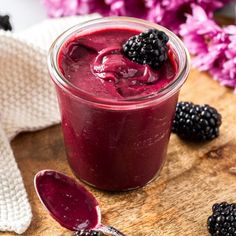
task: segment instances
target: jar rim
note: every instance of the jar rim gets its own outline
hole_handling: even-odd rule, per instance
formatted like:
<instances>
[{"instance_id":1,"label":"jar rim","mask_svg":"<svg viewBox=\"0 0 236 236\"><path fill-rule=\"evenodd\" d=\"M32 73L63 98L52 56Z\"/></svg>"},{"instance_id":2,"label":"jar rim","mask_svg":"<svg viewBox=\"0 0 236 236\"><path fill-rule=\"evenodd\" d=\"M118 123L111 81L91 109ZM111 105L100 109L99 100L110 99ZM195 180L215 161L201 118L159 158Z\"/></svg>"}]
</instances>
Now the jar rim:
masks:
<instances>
[{"instance_id":1,"label":"jar rim","mask_svg":"<svg viewBox=\"0 0 236 236\"><path fill-rule=\"evenodd\" d=\"M53 81L59 86L81 99L88 103L95 104L101 107L111 107L119 109L119 107L126 107L135 106L135 108L140 107L144 107L150 104L157 103L165 100L173 94L179 91L179 90L185 81L189 73L190 69L190 57L188 51L181 40L172 32L166 28L155 23L144 20L131 17L125 17L119 16L117 17L107 17L99 18L87 21L76 25L70 28L57 37L51 46L49 50L48 59L48 69ZM105 26L110 23L114 24L113 26L117 27L118 24L125 23L124 27L128 24L132 24L138 26L147 28L155 28L159 30L164 31L169 37L169 42L171 46L176 53L178 57L178 72L172 82L170 83L162 89L143 96L120 99L119 100L111 99L100 98L85 92L81 90L65 78L60 69L58 63L59 52L68 39L76 33L85 31L90 27L96 27L97 24L101 24ZM101 26L98 28L102 28Z\"/></svg>"}]
</instances>

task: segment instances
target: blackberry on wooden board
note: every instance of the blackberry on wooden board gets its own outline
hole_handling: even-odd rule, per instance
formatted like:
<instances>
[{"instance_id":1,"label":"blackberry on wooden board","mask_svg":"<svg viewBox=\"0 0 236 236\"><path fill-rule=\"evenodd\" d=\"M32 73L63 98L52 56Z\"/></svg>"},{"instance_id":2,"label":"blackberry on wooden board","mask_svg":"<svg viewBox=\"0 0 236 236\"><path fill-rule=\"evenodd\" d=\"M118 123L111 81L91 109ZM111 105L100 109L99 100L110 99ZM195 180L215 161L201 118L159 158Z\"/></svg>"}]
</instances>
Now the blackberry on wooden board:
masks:
<instances>
[{"instance_id":1,"label":"blackberry on wooden board","mask_svg":"<svg viewBox=\"0 0 236 236\"><path fill-rule=\"evenodd\" d=\"M236 236L236 203L234 203L230 204L226 202L221 202L223 203L217 203L212 206L212 215L209 216L207 222L207 226L209 233L213 236Z\"/></svg>"},{"instance_id":2,"label":"blackberry on wooden board","mask_svg":"<svg viewBox=\"0 0 236 236\"><path fill-rule=\"evenodd\" d=\"M213 139L219 136L219 128L221 124L221 116L216 109L208 105L196 105L191 102L179 102L176 107L176 111L174 121L173 120L172 132L176 134L183 139L194 141L208 141Z\"/></svg>"}]
</instances>

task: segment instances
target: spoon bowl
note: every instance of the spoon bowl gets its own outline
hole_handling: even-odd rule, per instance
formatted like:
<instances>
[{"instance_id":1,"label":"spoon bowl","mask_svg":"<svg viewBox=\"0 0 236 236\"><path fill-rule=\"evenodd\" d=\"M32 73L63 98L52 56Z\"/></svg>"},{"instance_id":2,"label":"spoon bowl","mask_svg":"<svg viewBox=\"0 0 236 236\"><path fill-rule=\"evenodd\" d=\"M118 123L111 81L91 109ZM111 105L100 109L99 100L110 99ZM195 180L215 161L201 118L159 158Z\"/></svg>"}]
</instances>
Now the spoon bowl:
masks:
<instances>
[{"instance_id":1,"label":"spoon bowl","mask_svg":"<svg viewBox=\"0 0 236 236\"><path fill-rule=\"evenodd\" d=\"M98 202L92 194L84 187L72 178L69 177L62 173L52 170L42 170L35 175L34 182L35 189L38 196L41 202L55 220L62 226L72 231L87 230L95 230L100 231L107 234L117 236L125 236L120 232L112 227L101 224L101 213Z\"/></svg>"}]
</instances>

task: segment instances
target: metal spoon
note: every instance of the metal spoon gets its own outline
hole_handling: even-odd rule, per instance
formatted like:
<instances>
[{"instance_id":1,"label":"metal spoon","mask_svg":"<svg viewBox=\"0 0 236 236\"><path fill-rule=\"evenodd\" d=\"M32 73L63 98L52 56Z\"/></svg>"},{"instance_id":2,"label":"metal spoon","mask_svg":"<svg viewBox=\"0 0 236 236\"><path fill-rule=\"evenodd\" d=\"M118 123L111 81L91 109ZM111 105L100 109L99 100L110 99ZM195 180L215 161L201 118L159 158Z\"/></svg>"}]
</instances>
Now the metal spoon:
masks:
<instances>
[{"instance_id":1,"label":"metal spoon","mask_svg":"<svg viewBox=\"0 0 236 236\"><path fill-rule=\"evenodd\" d=\"M110 226L103 225L101 222L101 212L97 201L93 195L89 192L81 185L73 179L59 172L52 170L42 170L35 175L34 182L35 189L39 198L41 202L46 208L54 219L58 222L64 227L70 230L75 231L91 230L101 232L106 235L119 236L125 236L116 229Z\"/></svg>"}]
</instances>

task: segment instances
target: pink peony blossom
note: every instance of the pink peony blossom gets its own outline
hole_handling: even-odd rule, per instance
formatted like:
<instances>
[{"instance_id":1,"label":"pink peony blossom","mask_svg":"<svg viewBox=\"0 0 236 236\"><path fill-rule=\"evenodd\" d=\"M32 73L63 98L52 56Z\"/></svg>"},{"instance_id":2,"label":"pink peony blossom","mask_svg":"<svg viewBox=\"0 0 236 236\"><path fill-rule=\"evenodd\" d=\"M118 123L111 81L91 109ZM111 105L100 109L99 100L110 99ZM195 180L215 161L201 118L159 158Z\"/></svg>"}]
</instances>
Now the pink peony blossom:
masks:
<instances>
[{"instance_id":1,"label":"pink peony blossom","mask_svg":"<svg viewBox=\"0 0 236 236\"><path fill-rule=\"evenodd\" d=\"M51 17L56 17L68 15L81 14L85 14L97 12L105 16L109 16L113 15L120 16L131 16L150 20L163 25L177 33L178 33L180 24L184 23L186 19L186 13L191 14L192 11L191 4L195 4L204 8L208 16L212 17L213 13L216 9L221 8L224 4L228 2L229 0L161 0L43 0L47 13Z\"/></svg>"},{"instance_id":2,"label":"pink peony blossom","mask_svg":"<svg viewBox=\"0 0 236 236\"><path fill-rule=\"evenodd\" d=\"M220 28L213 20L208 18L206 12L200 7L192 4L193 11L193 15L187 15L186 23L182 24L180 28L180 33L191 54L195 56L192 63L194 66L203 71L209 71L210 74L223 85L229 86L235 88L236 92L236 26L231 26Z\"/></svg>"},{"instance_id":3,"label":"pink peony blossom","mask_svg":"<svg viewBox=\"0 0 236 236\"><path fill-rule=\"evenodd\" d=\"M228 1L229 0L213 0L215 1L209 0L161 0L147 0L147 5L150 9L147 17L148 19L160 24L170 29L176 33L178 33L180 25L186 21L186 14L190 14L192 13L192 9L191 5L194 4L200 6L204 9L205 9L206 14L210 17L212 17L215 10L220 8L224 6Z\"/></svg>"},{"instance_id":4,"label":"pink peony blossom","mask_svg":"<svg viewBox=\"0 0 236 236\"><path fill-rule=\"evenodd\" d=\"M42 0L42 1L46 8L48 16L51 17L57 17L73 15L77 14L78 2L77 0Z\"/></svg>"}]
</instances>

